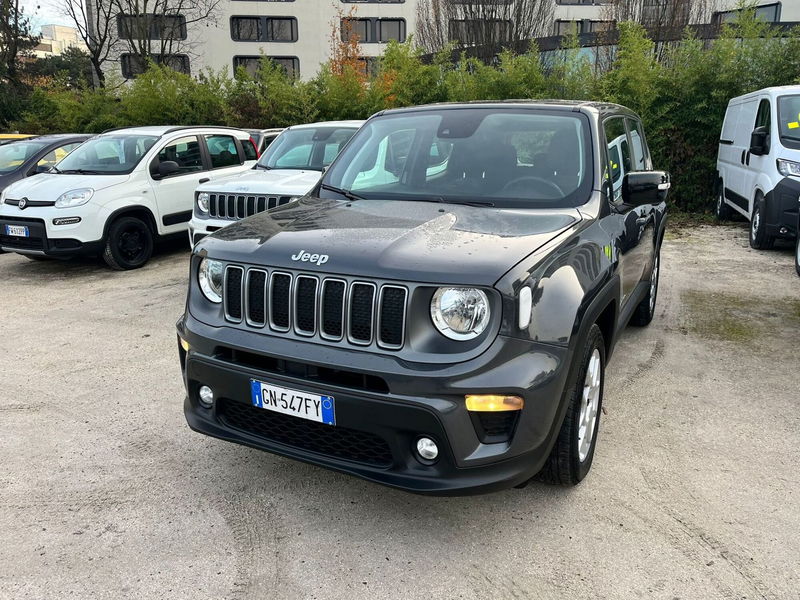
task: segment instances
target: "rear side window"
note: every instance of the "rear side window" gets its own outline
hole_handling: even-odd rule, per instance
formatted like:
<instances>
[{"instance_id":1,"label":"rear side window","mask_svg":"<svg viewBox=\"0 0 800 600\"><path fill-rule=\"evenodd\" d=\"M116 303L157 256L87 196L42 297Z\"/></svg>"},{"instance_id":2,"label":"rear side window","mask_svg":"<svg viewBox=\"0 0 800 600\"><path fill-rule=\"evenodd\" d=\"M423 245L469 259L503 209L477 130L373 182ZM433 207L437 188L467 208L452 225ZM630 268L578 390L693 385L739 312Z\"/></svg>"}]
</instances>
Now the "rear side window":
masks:
<instances>
[{"instance_id":1,"label":"rear side window","mask_svg":"<svg viewBox=\"0 0 800 600\"><path fill-rule=\"evenodd\" d=\"M196 136L187 136L174 141L170 143L160 150L158 157L158 164L169 161L177 163L179 170L175 175L180 175L204 170L199 141Z\"/></svg>"},{"instance_id":2,"label":"rear side window","mask_svg":"<svg viewBox=\"0 0 800 600\"><path fill-rule=\"evenodd\" d=\"M622 180L625 174L631 170L631 160L624 118L616 117L605 120L604 127L608 156L608 162L603 178L612 185L614 202L618 202L621 198Z\"/></svg>"},{"instance_id":3,"label":"rear side window","mask_svg":"<svg viewBox=\"0 0 800 600\"><path fill-rule=\"evenodd\" d=\"M226 135L206 135L205 138L211 161L212 169L221 168L238 165L242 163L239 157L234 137Z\"/></svg>"},{"instance_id":4,"label":"rear side window","mask_svg":"<svg viewBox=\"0 0 800 600\"><path fill-rule=\"evenodd\" d=\"M653 169L650 162L649 154L641 123L637 120L633 119L628 119L628 123L630 135L631 147L632 163L631 167L633 171L645 171Z\"/></svg>"},{"instance_id":5,"label":"rear side window","mask_svg":"<svg viewBox=\"0 0 800 600\"><path fill-rule=\"evenodd\" d=\"M729 106L724 119L723 127L720 139L725 142L732 143L735 141L735 134L738 118L741 111L741 105L732 105L734 106Z\"/></svg>"},{"instance_id":6,"label":"rear side window","mask_svg":"<svg viewBox=\"0 0 800 600\"><path fill-rule=\"evenodd\" d=\"M247 161L252 160L258 160L257 152L252 137L247 139L242 139L240 140L244 155L244 159Z\"/></svg>"}]
</instances>

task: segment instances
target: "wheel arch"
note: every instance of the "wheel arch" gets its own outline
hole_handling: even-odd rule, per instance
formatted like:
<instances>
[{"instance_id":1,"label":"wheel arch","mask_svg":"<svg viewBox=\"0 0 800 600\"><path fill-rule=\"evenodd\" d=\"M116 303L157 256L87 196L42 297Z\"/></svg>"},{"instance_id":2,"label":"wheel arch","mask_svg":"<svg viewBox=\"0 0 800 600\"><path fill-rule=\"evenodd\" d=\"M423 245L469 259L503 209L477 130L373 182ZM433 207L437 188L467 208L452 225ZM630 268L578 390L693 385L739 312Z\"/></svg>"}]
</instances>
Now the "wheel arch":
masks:
<instances>
[{"instance_id":1,"label":"wheel arch","mask_svg":"<svg viewBox=\"0 0 800 600\"><path fill-rule=\"evenodd\" d=\"M102 240L106 240L111 225L118 219L123 216L137 217L146 223L150 229L154 237L159 235L156 218L148 207L139 205L137 206L132 205L117 209L109 215L105 222Z\"/></svg>"}]
</instances>

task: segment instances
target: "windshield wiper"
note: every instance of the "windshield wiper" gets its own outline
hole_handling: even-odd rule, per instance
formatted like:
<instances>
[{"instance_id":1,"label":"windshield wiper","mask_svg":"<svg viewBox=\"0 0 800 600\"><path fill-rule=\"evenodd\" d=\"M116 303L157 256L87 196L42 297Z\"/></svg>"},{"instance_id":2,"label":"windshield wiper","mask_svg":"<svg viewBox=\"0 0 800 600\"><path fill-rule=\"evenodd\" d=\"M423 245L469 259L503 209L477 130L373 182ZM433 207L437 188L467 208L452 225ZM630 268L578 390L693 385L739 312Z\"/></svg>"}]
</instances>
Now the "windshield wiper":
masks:
<instances>
[{"instance_id":1,"label":"windshield wiper","mask_svg":"<svg viewBox=\"0 0 800 600\"><path fill-rule=\"evenodd\" d=\"M83 174L81 175L90 174L103 174L108 172L102 171L82 169L69 169L67 170L60 171L61 174Z\"/></svg>"},{"instance_id":2,"label":"windshield wiper","mask_svg":"<svg viewBox=\"0 0 800 600\"><path fill-rule=\"evenodd\" d=\"M56 166L51 166L48 172L59 174L62 174L62 170L61 172Z\"/></svg>"},{"instance_id":3,"label":"windshield wiper","mask_svg":"<svg viewBox=\"0 0 800 600\"><path fill-rule=\"evenodd\" d=\"M259 163L256 163L254 167L254 169L270 170L273 168L266 165L263 165Z\"/></svg>"},{"instance_id":4,"label":"windshield wiper","mask_svg":"<svg viewBox=\"0 0 800 600\"><path fill-rule=\"evenodd\" d=\"M327 184L321 184L321 188L332 192L337 193L352 201L361 200L366 199L348 190L346 190Z\"/></svg>"},{"instance_id":5,"label":"windshield wiper","mask_svg":"<svg viewBox=\"0 0 800 600\"><path fill-rule=\"evenodd\" d=\"M493 207L494 203L482 201L466 201L446 200L440 196L433 196L429 197L410 198L409 201L430 202L435 203L450 204L474 206L480 206Z\"/></svg>"}]
</instances>

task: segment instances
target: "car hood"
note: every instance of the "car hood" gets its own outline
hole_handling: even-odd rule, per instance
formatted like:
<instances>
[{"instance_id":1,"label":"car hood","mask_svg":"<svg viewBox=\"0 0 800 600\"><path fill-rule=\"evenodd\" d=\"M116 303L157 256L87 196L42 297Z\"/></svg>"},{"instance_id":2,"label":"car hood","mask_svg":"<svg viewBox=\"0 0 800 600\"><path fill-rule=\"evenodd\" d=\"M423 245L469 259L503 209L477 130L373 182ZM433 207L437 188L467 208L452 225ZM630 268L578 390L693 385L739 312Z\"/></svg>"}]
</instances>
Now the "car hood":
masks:
<instances>
[{"instance_id":1,"label":"car hood","mask_svg":"<svg viewBox=\"0 0 800 600\"><path fill-rule=\"evenodd\" d=\"M204 184L196 188L198 192L240 194L267 194L297 196L305 195L316 185L322 174L317 170L261 169L252 169L236 175L222 178Z\"/></svg>"},{"instance_id":2,"label":"car hood","mask_svg":"<svg viewBox=\"0 0 800 600\"><path fill-rule=\"evenodd\" d=\"M209 257L252 264L317 272L429 283L492 285L515 264L582 219L577 209L549 210L518 210L423 202L367 200L349 202L305 198L231 225L205 238L196 246L195 251ZM304 253L321 256L314 262L301 260Z\"/></svg>"},{"instance_id":3,"label":"car hood","mask_svg":"<svg viewBox=\"0 0 800 600\"><path fill-rule=\"evenodd\" d=\"M98 191L126 181L131 177L127 174L119 175L87 175L43 173L23 179L7 187L7 194L9 198L18 198L25 197L30 200L43 201L54 201L61 195L67 191L84 188L89 188Z\"/></svg>"},{"instance_id":4,"label":"car hood","mask_svg":"<svg viewBox=\"0 0 800 600\"><path fill-rule=\"evenodd\" d=\"M7 173L0 175L0 191L1 191L15 182L22 178L23 174L23 170L18 169L17 170Z\"/></svg>"}]
</instances>

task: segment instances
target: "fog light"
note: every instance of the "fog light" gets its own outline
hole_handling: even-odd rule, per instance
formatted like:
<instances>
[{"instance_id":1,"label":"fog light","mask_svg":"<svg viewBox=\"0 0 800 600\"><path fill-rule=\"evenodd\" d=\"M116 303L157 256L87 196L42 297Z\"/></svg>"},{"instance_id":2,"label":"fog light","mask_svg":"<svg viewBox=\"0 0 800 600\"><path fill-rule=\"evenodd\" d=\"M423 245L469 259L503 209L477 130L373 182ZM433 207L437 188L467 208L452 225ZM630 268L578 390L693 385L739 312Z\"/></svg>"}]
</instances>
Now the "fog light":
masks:
<instances>
[{"instance_id":1,"label":"fog light","mask_svg":"<svg viewBox=\"0 0 800 600\"><path fill-rule=\"evenodd\" d=\"M203 407L208 408L212 407L214 402L214 396L213 391L210 387L206 386L201 386L198 391L199 401Z\"/></svg>"},{"instance_id":2,"label":"fog light","mask_svg":"<svg viewBox=\"0 0 800 600\"><path fill-rule=\"evenodd\" d=\"M183 338L179 336L180 345L182 349L187 353L190 349L190 344L185 340Z\"/></svg>"},{"instance_id":3,"label":"fog light","mask_svg":"<svg viewBox=\"0 0 800 600\"><path fill-rule=\"evenodd\" d=\"M517 396L495 395L466 395L465 397L467 410L477 412L491 412L521 410L524 406L524 398Z\"/></svg>"},{"instance_id":4,"label":"fog light","mask_svg":"<svg viewBox=\"0 0 800 600\"><path fill-rule=\"evenodd\" d=\"M423 437L417 441L416 448L419 455L424 459L430 461L435 460L438 456L438 448L435 442L431 438Z\"/></svg>"}]
</instances>

